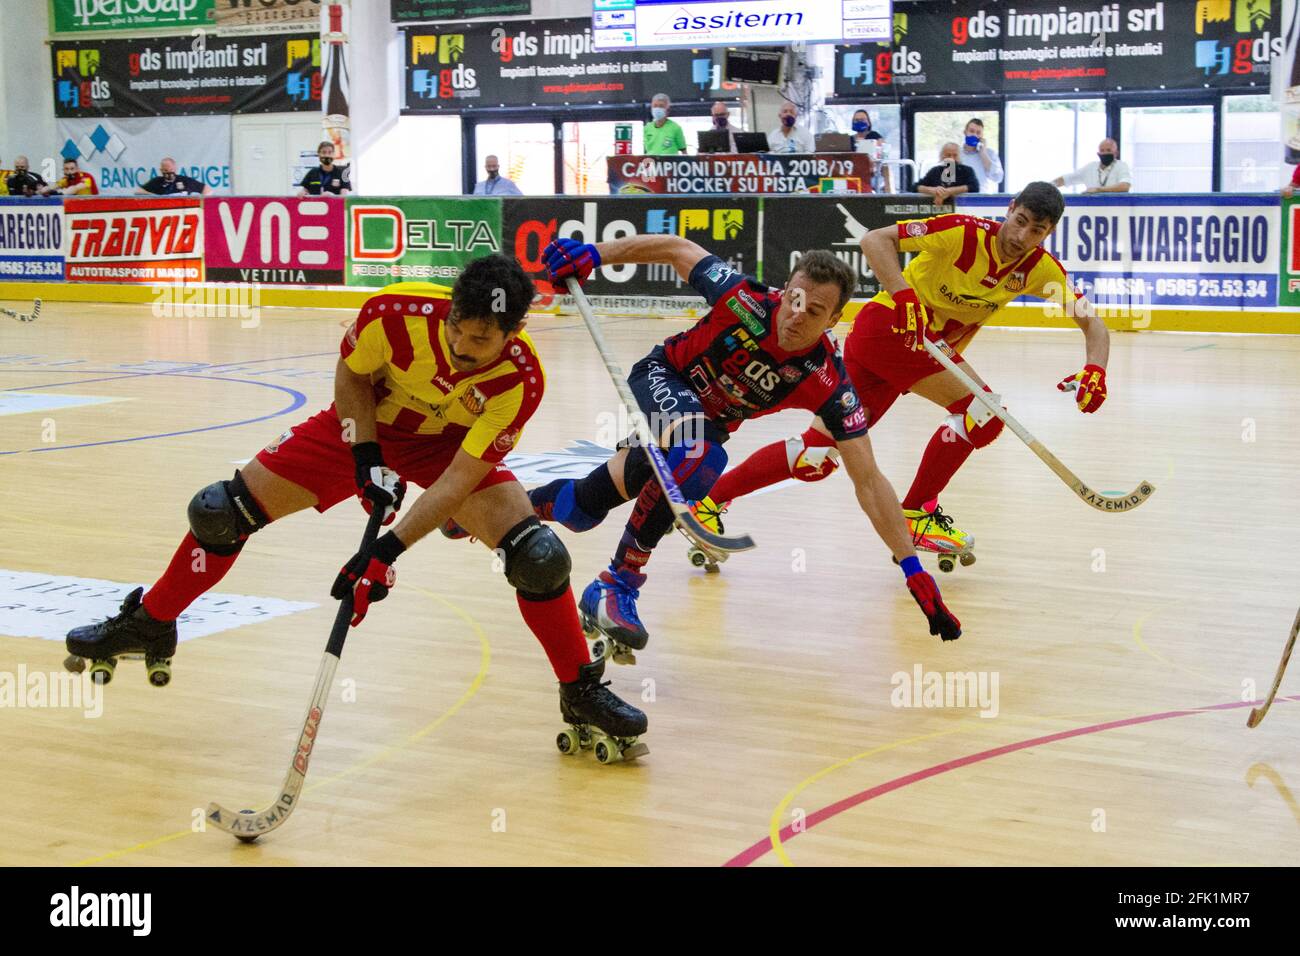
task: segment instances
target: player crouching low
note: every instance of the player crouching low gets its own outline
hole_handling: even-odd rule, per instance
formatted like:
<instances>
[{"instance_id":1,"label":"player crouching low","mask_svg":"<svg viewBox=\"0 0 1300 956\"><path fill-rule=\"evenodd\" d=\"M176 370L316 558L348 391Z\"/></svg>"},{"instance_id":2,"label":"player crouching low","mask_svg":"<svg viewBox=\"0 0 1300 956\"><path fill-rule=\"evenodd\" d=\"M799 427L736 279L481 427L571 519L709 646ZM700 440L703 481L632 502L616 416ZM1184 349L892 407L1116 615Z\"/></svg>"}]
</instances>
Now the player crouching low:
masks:
<instances>
[{"instance_id":1,"label":"player crouching low","mask_svg":"<svg viewBox=\"0 0 1300 956\"><path fill-rule=\"evenodd\" d=\"M330 592L337 600L354 593L354 627L395 584L394 563L405 550L451 518L503 555L505 578L515 588L520 613L545 650L559 682L562 716L573 728L571 739L595 747L602 761L646 752L634 739L647 729L646 716L601 685L605 661L590 662L569 580L571 561L563 542L536 518L527 494L502 462L541 400L545 383L543 368L523 325L535 288L516 261L494 254L468 264L447 301L444 290L422 283L400 283L370 296L343 340L335 380L335 404L289 430L228 481L218 481L195 494L188 511L190 529L163 576L147 593L135 589L114 618L70 631L66 643L71 654L101 664L125 653L142 653L153 660L170 658L177 644L176 618L197 598L217 584L235 562L249 537L272 522L312 506L320 512L357 495L366 509L385 508L385 524L394 521L408 481L425 488L392 529L346 563Z\"/></svg>"}]
</instances>

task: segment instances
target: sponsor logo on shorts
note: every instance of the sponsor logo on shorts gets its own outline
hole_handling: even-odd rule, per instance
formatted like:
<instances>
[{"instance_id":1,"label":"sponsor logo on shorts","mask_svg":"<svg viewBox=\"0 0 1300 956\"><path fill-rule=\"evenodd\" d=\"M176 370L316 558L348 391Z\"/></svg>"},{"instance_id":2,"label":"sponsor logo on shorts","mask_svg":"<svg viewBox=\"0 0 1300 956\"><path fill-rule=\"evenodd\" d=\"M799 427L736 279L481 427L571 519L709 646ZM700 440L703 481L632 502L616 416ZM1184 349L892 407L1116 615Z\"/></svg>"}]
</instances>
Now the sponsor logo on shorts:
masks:
<instances>
[{"instance_id":1,"label":"sponsor logo on shorts","mask_svg":"<svg viewBox=\"0 0 1300 956\"><path fill-rule=\"evenodd\" d=\"M844 420L843 427L845 431L852 431L866 427L866 419L865 410L861 406Z\"/></svg>"},{"instance_id":2,"label":"sponsor logo on shorts","mask_svg":"<svg viewBox=\"0 0 1300 956\"><path fill-rule=\"evenodd\" d=\"M842 408L846 413L852 411L858 404L858 398L854 391L846 391L840 397L840 403Z\"/></svg>"},{"instance_id":3,"label":"sponsor logo on shorts","mask_svg":"<svg viewBox=\"0 0 1300 956\"><path fill-rule=\"evenodd\" d=\"M907 224L906 229L907 236L915 238L923 236L927 233L928 229L926 222L922 221L914 221Z\"/></svg>"},{"instance_id":4,"label":"sponsor logo on shorts","mask_svg":"<svg viewBox=\"0 0 1300 956\"><path fill-rule=\"evenodd\" d=\"M493 448L500 452L506 452L514 446L518 436L518 432L515 429L498 434L493 443Z\"/></svg>"}]
</instances>

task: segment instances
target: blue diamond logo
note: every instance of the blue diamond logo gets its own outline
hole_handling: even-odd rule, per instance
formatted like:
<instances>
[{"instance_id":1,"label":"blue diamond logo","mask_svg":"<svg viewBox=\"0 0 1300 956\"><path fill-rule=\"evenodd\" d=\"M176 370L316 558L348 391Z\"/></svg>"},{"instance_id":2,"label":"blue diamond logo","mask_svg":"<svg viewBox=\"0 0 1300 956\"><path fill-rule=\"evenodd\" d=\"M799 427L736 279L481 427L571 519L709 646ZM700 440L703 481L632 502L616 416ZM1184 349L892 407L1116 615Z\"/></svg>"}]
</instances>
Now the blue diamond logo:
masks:
<instances>
[{"instance_id":1,"label":"blue diamond logo","mask_svg":"<svg viewBox=\"0 0 1300 956\"><path fill-rule=\"evenodd\" d=\"M60 152L61 157L65 160L72 159L79 159L81 154L79 149L76 144L72 139L67 139Z\"/></svg>"},{"instance_id":2,"label":"blue diamond logo","mask_svg":"<svg viewBox=\"0 0 1300 956\"><path fill-rule=\"evenodd\" d=\"M98 125L89 138L98 151L102 151L108 143L111 137L102 125Z\"/></svg>"}]
</instances>

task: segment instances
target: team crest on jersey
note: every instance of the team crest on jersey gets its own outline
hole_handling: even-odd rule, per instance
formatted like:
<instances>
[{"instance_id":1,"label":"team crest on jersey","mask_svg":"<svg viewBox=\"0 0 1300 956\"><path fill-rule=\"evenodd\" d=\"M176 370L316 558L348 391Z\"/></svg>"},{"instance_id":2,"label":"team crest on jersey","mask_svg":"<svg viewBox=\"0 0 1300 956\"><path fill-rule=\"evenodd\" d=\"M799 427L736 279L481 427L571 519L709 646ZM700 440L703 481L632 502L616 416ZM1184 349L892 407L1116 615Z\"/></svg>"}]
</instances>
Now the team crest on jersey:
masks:
<instances>
[{"instance_id":1,"label":"team crest on jersey","mask_svg":"<svg viewBox=\"0 0 1300 956\"><path fill-rule=\"evenodd\" d=\"M909 237L917 238L926 234L928 230L927 224L923 221L912 221L906 227L906 232Z\"/></svg>"},{"instance_id":2,"label":"team crest on jersey","mask_svg":"<svg viewBox=\"0 0 1300 956\"><path fill-rule=\"evenodd\" d=\"M482 414L485 408L486 402L486 397L475 386L470 386L459 398L461 405L472 415L478 416Z\"/></svg>"},{"instance_id":3,"label":"team crest on jersey","mask_svg":"<svg viewBox=\"0 0 1300 956\"><path fill-rule=\"evenodd\" d=\"M1006 283L1006 290L1013 292L1020 292L1025 289L1027 282L1027 274L1023 271L1013 271L1008 279Z\"/></svg>"},{"instance_id":4,"label":"team crest on jersey","mask_svg":"<svg viewBox=\"0 0 1300 956\"><path fill-rule=\"evenodd\" d=\"M497 435L493 443L494 449L500 452L508 452L514 445L518 437L518 433L515 429L501 433Z\"/></svg>"},{"instance_id":5,"label":"team crest on jersey","mask_svg":"<svg viewBox=\"0 0 1300 956\"><path fill-rule=\"evenodd\" d=\"M783 365L778 370L782 379L788 383L794 383L799 381L802 376L802 372L798 369L789 365Z\"/></svg>"}]
</instances>

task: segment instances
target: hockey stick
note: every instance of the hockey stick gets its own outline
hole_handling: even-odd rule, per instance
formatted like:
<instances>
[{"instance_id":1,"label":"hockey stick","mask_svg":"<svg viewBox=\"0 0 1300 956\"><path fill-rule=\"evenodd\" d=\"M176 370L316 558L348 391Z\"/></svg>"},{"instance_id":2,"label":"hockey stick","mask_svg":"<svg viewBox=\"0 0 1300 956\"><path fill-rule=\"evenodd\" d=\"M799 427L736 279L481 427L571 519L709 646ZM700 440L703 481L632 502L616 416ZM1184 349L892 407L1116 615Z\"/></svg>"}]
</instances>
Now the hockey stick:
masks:
<instances>
[{"instance_id":1,"label":"hockey stick","mask_svg":"<svg viewBox=\"0 0 1300 956\"><path fill-rule=\"evenodd\" d=\"M1268 711L1279 689L1286 668L1300 630L1300 610L1298 610L1295 620L1281 658L1270 693L1261 707L1251 709L1246 725L1250 728L1258 726Z\"/></svg>"},{"instance_id":2,"label":"hockey stick","mask_svg":"<svg viewBox=\"0 0 1300 956\"><path fill-rule=\"evenodd\" d=\"M0 312L13 318L21 322L31 322L39 318L42 303L41 299L35 298L32 313L21 313L4 307L0 307Z\"/></svg>"},{"instance_id":3,"label":"hockey stick","mask_svg":"<svg viewBox=\"0 0 1300 956\"><path fill-rule=\"evenodd\" d=\"M569 291L576 301L581 315L621 399L629 414L635 435L645 449L655 477L664 492L676 524L693 542L710 551L726 553L740 552L754 548L755 543L750 535L726 536L712 532L692 514L676 482L647 419L637 403L621 367L617 364L593 314L585 294L575 278L569 277L567 281Z\"/></svg>"},{"instance_id":4,"label":"hockey stick","mask_svg":"<svg viewBox=\"0 0 1300 956\"><path fill-rule=\"evenodd\" d=\"M250 842L282 825L295 808L305 780L309 762L346 637L353 610L353 596L349 593L341 601L318 672L307 715L279 796L271 805L262 810L234 812L212 801L207 807L207 820L219 829L234 836L243 842ZM361 551L367 551L376 539L385 509L377 506L370 515L361 544Z\"/></svg>"},{"instance_id":5,"label":"hockey stick","mask_svg":"<svg viewBox=\"0 0 1300 956\"><path fill-rule=\"evenodd\" d=\"M963 386L993 414L999 418L1085 503L1102 512L1117 513L1133 509L1144 503L1156 490L1151 483L1144 481L1132 492L1126 495L1112 496L1091 489L1034 437L948 356L939 345L924 338L925 350L942 365L956 376Z\"/></svg>"}]
</instances>

